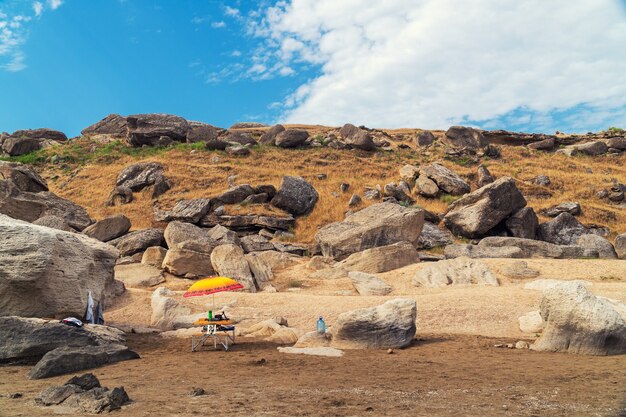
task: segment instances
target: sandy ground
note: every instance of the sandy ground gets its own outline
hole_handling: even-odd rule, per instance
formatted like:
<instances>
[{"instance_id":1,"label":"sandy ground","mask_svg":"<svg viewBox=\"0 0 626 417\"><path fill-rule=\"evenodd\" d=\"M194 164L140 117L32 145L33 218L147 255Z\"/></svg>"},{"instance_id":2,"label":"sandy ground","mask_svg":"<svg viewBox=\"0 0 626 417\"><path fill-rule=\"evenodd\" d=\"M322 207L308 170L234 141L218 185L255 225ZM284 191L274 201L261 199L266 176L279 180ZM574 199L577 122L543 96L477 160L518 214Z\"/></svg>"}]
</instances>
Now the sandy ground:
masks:
<instances>
[{"instance_id":1,"label":"sandy ground","mask_svg":"<svg viewBox=\"0 0 626 417\"><path fill-rule=\"evenodd\" d=\"M541 292L523 289L524 284L535 279L583 279L591 282L590 290L595 294L626 302L626 261L596 260L527 260L529 267L540 270L541 276L528 280L515 280L504 277L500 272L511 260L485 260L501 281L501 287L476 286L436 289L416 288L410 283L415 271L428 265L424 263L378 275L394 287L394 293L384 297L362 297L355 293L348 279L312 280L303 264L279 272L273 284L279 289L279 293L221 293L216 296L216 304L223 307L242 327L276 315L287 318L290 326L306 331L313 329L317 316L323 314L330 326L339 314L352 309L376 305L395 297L408 297L417 300L418 312L416 341L409 347L390 355L383 351L346 351L342 358L324 358L279 353L274 344L242 337L232 351L206 351L191 353L189 339L165 339L157 335L129 334L129 344L142 356L141 360L119 363L93 370L106 386L124 385L134 402L122 410L119 415L146 416L238 415L257 416L379 416L458 416L510 415L515 416L626 416L626 360L624 356L596 357L496 348L495 344L534 340L535 335L521 334L516 318L539 307ZM34 396L45 387L65 382L69 376L33 382L25 378L30 367L0 367L0 416L49 416L55 411L34 406ZM130 289L104 314L109 323L149 326L151 290ZM169 277L166 286L176 291L176 297L198 313L211 305L211 297L182 299L182 292L191 282ZM200 398L189 396L193 386L216 391ZM23 398L9 400L7 393L22 392Z\"/></svg>"},{"instance_id":2,"label":"sandy ground","mask_svg":"<svg viewBox=\"0 0 626 417\"><path fill-rule=\"evenodd\" d=\"M130 346L141 353L142 359L110 365L94 371L104 385L111 387L123 385L134 402L115 414L123 416L184 416L207 415L260 416L517 416L611 416L626 415L626 367L623 357L573 357L567 354L539 353L526 350L495 348L493 344L507 340L478 337L477 336L423 335L408 348L388 354L384 351L347 351L342 358L327 358L279 353L274 345L246 339L228 352L212 351L190 352L188 340L162 338L152 335L131 335ZM0 396L0 416L54 416L54 410L35 406L32 399L45 387L66 382L69 376L33 381L26 380L27 367L0 367L0 394L20 392L24 397L17 399ZM189 395L195 386L213 391L210 395L195 397Z\"/></svg>"}]
</instances>

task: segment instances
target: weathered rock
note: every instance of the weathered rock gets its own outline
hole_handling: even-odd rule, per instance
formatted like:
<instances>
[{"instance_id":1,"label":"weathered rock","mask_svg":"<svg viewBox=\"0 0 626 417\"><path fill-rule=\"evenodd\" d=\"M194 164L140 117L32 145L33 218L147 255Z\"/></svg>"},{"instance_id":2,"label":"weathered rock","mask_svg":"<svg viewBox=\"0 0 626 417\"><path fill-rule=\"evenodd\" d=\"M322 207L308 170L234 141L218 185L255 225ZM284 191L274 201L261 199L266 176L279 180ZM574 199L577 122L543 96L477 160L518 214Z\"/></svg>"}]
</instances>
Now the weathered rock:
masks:
<instances>
[{"instance_id":1,"label":"weathered rock","mask_svg":"<svg viewBox=\"0 0 626 417\"><path fill-rule=\"evenodd\" d=\"M20 156L43 148L49 145L67 141L67 138L65 134L59 131L45 128L40 129L26 130L18 130L9 135L2 142L2 150L11 156Z\"/></svg>"},{"instance_id":2,"label":"weathered rock","mask_svg":"<svg viewBox=\"0 0 626 417\"><path fill-rule=\"evenodd\" d=\"M313 209L320 195L311 184L301 177L284 176L279 189L274 198L272 199L271 204L296 216L310 213Z\"/></svg>"},{"instance_id":3,"label":"weathered rock","mask_svg":"<svg viewBox=\"0 0 626 417\"><path fill-rule=\"evenodd\" d=\"M544 241L560 245L574 245L580 237L588 233L587 229L573 216L568 213L562 213L554 219L540 225L538 229L538 238Z\"/></svg>"},{"instance_id":4,"label":"weathered rock","mask_svg":"<svg viewBox=\"0 0 626 417\"><path fill-rule=\"evenodd\" d=\"M159 176L156 180L154 184L151 196L152 199L155 199L159 197L169 190L173 186L170 180L163 176Z\"/></svg>"},{"instance_id":5,"label":"weathered rock","mask_svg":"<svg viewBox=\"0 0 626 417\"><path fill-rule=\"evenodd\" d=\"M470 192L470 186L458 175L449 169L438 163L433 163L420 168L420 176L424 176L430 178L438 187L438 188L451 195L462 195Z\"/></svg>"},{"instance_id":6,"label":"weathered rock","mask_svg":"<svg viewBox=\"0 0 626 417\"><path fill-rule=\"evenodd\" d=\"M177 201L171 211L166 214L166 221L176 221L192 223L198 223L201 218L205 216L212 206L213 200L206 198L198 198L200 199L181 200Z\"/></svg>"},{"instance_id":7,"label":"weathered rock","mask_svg":"<svg viewBox=\"0 0 626 417\"><path fill-rule=\"evenodd\" d=\"M215 242L219 245L224 244L232 244L236 246L241 246L241 242L237 234L227 228L220 225L216 225L210 229L207 234L210 239Z\"/></svg>"},{"instance_id":8,"label":"weathered rock","mask_svg":"<svg viewBox=\"0 0 626 417\"><path fill-rule=\"evenodd\" d=\"M215 271L212 265L210 254L205 252L199 252L187 249L174 248L168 250L163 261L162 266L163 269L174 275L181 276L189 275L200 276L208 276L214 274Z\"/></svg>"},{"instance_id":9,"label":"weathered rock","mask_svg":"<svg viewBox=\"0 0 626 417\"><path fill-rule=\"evenodd\" d=\"M368 273L380 273L389 271L419 262L419 256L413 244L406 242L399 242L394 244L378 247L376 247L352 254L335 266L351 271L358 271Z\"/></svg>"},{"instance_id":10,"label":"weathered rock","mask_svg":"<svg viewBox=\"0 0 626 417\"><path fill-rule=\"evenodd\" d=\"M384 194L386 197L390 197L394 199L399 202L405 203L410 205L414 204L415 200L410 197L407 193L405 189L399 185L395 183L388 183L383 188Z\"/></svg>"},{"instance_id":11,"label":"weathered rock","mask_svg":"<svg viewBox=\"0 0 626 417\"><path fill-rule=\"evenodd\" d=\"M506 246L492 247L467 244L453 244L451 245L447 245L444 250L444 255L446 259L453 259L462 257L475 258L523 258L524 254L522 250L514 246Z\"/></svg>"},{"instance_id":12,"label":"weathered rock","mask_svg":"<svg viewBox=\"0 0 626 417\"><path fill-rule=\"evenodd\" d=\"M551 183L551 178L545 175L539 175L533 179L533 182L535 185L546 186L546 187L550 185Z\"/></svg>"},{"instance_id":13,"label":"weathered rock","mask_svg":"<svg viewBox=\"0 0 626 417\"><path fill-rule=\"evenodd\" d=\"M545 291L553 289L564 283L579 284L585 286L589 286L593 285L591 282L582 280L572 280L548 279L538 279L532 281L525 284L523 288L525 290L529 290L545 292Z\"/></svg>"},{"instance_id":14,"label":"weathered rock","mask_svg":"<svg viewBox=\"0 0 626 417\"><path fill-rule=\"evenodd\" d=\"M520 279L534 278L540 275L540 271L529 268L527 262L523 261L516 261L512 263L507 265L502 268L502 273L509 278Z\"/></svg>"},{"instance_id":15,"label":"weathered rock","mask_svg":"<svg viewBox=\"0 0 626 417\"><path fill-rule=\"evenodd\" d=\"M280 124L277 124L268 129L259 139L259 143L273 145L275 145L276 136L285 130L284 126Z\"/></svg>"},{"instance_id":16,"label":"weathered rock","mask_svg":"<svg viewBox=\"0 0 626 417\"><path fill-rule=\"evenodd\" d=\"M511 236L520 238L531 239L535 239L537 234L537 229L539 225L538 219L534 211L531 207L525 207L520 210L512 214L506 221L506 227Z\"/></svg>"},{"instance_id":17,"label":"weathered rock","mask_svg":"<svg viewBox=\"0 0 626 417\"><path fill-rule=\"evenodd\" d=\"M107 364L122 361L140 358L138 354L127 347L123 345L109 344L111 345L82 347L74 346L69 346L59 347L45 354L35 367L30 371L28 375L30 379L38 379L61 375L78 371L95 368Z\"/></svg>"},{"instance_id":18,"label":"weathered rock","mask_svg":"<svg viewBox=\"0 0 626 417\"><path fill-rule=\"evenodd\" d=\"M271 199L268 195L268 194L263 193L261 194L254 194L247 197L242 201L242 205L253 204L251 205L258 204L263 204L268 203Z\"/></svg>"},{"instance_id":19,"label":"weathered rock","mask_svg":"<svg viewBox=\"0 0 626 417\"><path fill-rule=\"evenodd\" d=\"M418 240L417 245L418 249L431 249L452 244L454 241L454 236L447 230L441 229L434 224L426 220Z\"/></svg>"},{"instance_id":20,"label":"weathered rock","mask_svg":"<svg viewBox=\"0 0 626 417\"><path fill-rule=\"evenodd\" d=\"M325 347L329 347L332 339L332 334L328 333L320 333L316 331L312 331L302 335L294 345L295 348L310 348Z\"/></svg>"},{"instance_id":21,"label":"weathered rock","mask_svg":"<svg viewBox=\"0 0 626 417\"><path fill-rule=\"evenodd\" d=\"M353 194L350 199L348 203L349 208L350 207L354 207L360 204L362 201L361 197L357 194Z\"/></svg>"},{"instance_id":22,"label":"weathered rock","mask_svg":"<svg viewBox=\"0 0 626 417\"><path fill-rule=\"evenodd\" d=\"M424 212L418 209L406 208L396 204L388 203L380 203L365 208L347 217L341 222L332 223L319 229L314 239L320 246L323 255L342 260L354 253L376 247L389 245L400 242L409 242L416 245L424 223Z\"/></svg>"},{"instance_id":23,"label":"weathered rock","mask_svg":"<svg viewBox=\"0 0 626 417\"><path fill-rule=\"evenodd\" d=\"M274 250L273 243L258 235L249 235L241 238L241 245L245 253L260 251Z\"/></svg>"},{"instance_id":24,"label":"weathered rock","mask_svg":"<svg viewBox=\"0 0 626 417\"><path fill-rule=\"evenodd\" d=\"M531 346L531 350L542 351L562 352L593 355L609 355L626 353L626 323L609 301L595 296L588 291L583 285L576 283L563 283L550 290L546 290L540 306L540 312L543 319L546 323L540 338Z\"/></svg>"},{"instance_id":25,"label":"weathered rock","mask_svg":"<svg viewBox=\"0 0 626 417\"><path fill-rule=\"evenodd\" d=\"M143 251L152 246L160 246L163 241L163 230L154 228L150 228L131 232L119 238L109 241L108 244L116 247L119 251L121 256L130 256Z\"/></svg>"},{"instance_id":26,"label":"weathered rock","mask_svg":"<svg viewBox=\"0 0 626 417\"><path fill-rule=\"evenodd\" d=\"M194 322L201 317L206 317L206 313L198 314L193 315L188 307L183 306L178 300L172 297L175 294L170 290L163 287L159 287L153 293L151 297L151 306L152 310L151 321L151 326L164 330L188 328L192 327Z\"/></svg>"},{"instance_id":27,"label":"weathered rock","mask_svg":"<svg viewBox=\"0 0 626 417\"><path fill-rule=\"evenodd\" d=\"M615 250L613 246L608 240L603 237L593 234L587 234L582 236L576 241L577 245L586 248L594 250L598 252L600 258L607 259L616 259L617 255Z\"/></svg>"},{"instance_id":28,"label":"weathered rock","mask_svg":"<svg viewBox=\"0 0 626 417\"><path fill-rule=\"evenodd\" d=\"M452 203L449 211L444 218L444 223L453 233L470 238L476 238L484 235L512 214L526 206L526 200L517 188L513 179L509 177L503 177L475 191Z\"/></svg>"},{"instance_id":29,"label":"weathered rock","mask_svg":"<svg viewBox=\"0 0 626 417\"><path fill-rule=\"evenodd\" d=\"M339 315L332 329L332 346L341 349L376 349L401 348L410 345L415 335L416 327L415 323L417 312L416 301L411 299L394 299L376 307L359 309L343 313Z\"/></svg>"},{"instance_id":30,"label":"weathered rock","mask_svg":"<svg viewBox=\"0 0 626 417\"><path fill-rule=\"evenodd\" d=\"M13 362L17 361L29 363L35 363L48 352L59 347L71 345L80 346L90 346L125 343L124 333L117 329L106 326L86 326L79 328L66 325L61 323L57 320L47 320L36 318L29 318L13 316L0 317L0 362Z\"/></svg>"},{"instance_id":31,"label":"weathered rock","mask_svg":"<svg viewBox=\"0 0 626 417\"><path fill-rule=\"evenodd\" d=\"M130 220L125 216L121 214L118 214L99 221L95 223L83 230L84 234L92 238L105 242L112 240L121 236L128 232L130 230L131 224Z\"/></svg>"},{"instance_id":32,"label":"weathered rock","mask_svg":"<svg viewBox=\"0 0 626 417\"><path fill-rule=\"evenodd\" d=\"M0 316L13 315L36 317L83 316L87 306L87 295L90 290L95 302L103 301L114 285L113 270L118 254L117 250L108 245L82 235L35 225L0 215Z\"/></svg>"},{"instance_id":33,"label":"weathered rock","mask_svg":"<svg viewBox=\"0 0 626 417\"><path fill-rule=\"evenodd\" d=\"M45 180L30 166L12 162L0 161L0 182L4 183L9 182L13 185L20 191L37 193L43 191L48 191L48 186Z\"/></svg>"},{"instance_id":34,"label":"weathered rock","mask_svg":"<svg viewBox=\"0 0 626 417\"><path fill-rule=\"evenodd\" d=\"M495 178L484 165L483 166L482 164L478 166L477 171L477 183L479 188L491 183L495 182Z\"/></svg>"},{"instance_id":35,"label":"weathered rock","mask_svg":"<svg viewBox=\"0 0 626 417\"><path fill-rule=\"evenodd\" d=\"M348 145L353 148L362 150L367 151L372 151L376 149L376 145L372 136L369 132L359 129L359 131L352 135L346 138L344 138L344 142Z\"/></svg>"},{"instance_id":36,"label":"weathered rock","mask_svg":"<svg viewBox=\"0 0 626 417\"><path fill-rule=\"evenodd\" d=\"M189 143L203 142L207 143L211 141L217 140L220 135L225 130L211 125L199 122L188 122L189 129L186 135L186 141Z\"/></svg>"},{"instance_id":37,"label":"weathered rock","mask_svg":"<svg viewBox=\"0 0 626 417\"><path fill-rule=\"evenodd\" d=\"M250 196L256 193L256 190L251 186L247 184L242 184L230 188L226 191L214 198L223 204L235 204L240 203Z\"/></svg>"},{"instance_id":38,"label":"weathered rock","mask_svg":"<svg viewBox=\"0 0 626 417\"><path fill-rule=\"evenodd\" d=\"M49 387L45 389L36 397L35 402L40 405L47 406L56 405L60 404L72 395L83 391L78 386L71 384L66 384L61 386L55 386Z\"/></svg>"},{"instance_id":39,"label":"weathered rock","mask_svg":"<svg viewBox=\"0 0 626 417\"><path fill-rule=\"evenodd\" d=\"M220 136L220 139L225 141L231 144L235 144L243 146L251 146L256 145L256 141L254 139L249 133L241 132L226 131L223 135Z\"/></svg>"},{"instance_id":40,"label":"weathered rock","mask_svg":"<svg viewBox=\"0 0 626 417\"><path fill-rule=\"evenodd\" d=\"M421 175L417 178L416 185L416 191L421 195L427 197L432 198L436 197L439 193L439 189L436 183L425 175Z\"/></svg>"},{"instance_id":41,"label":"weathered rock","mask_svg":"<svg viewBox=\"0 0 626 417\"><path fill-rule=\"evenodd\" d=\"M76 230L71 227L64 219L58 216L52 215L46 215L32 222L33 224L47 227L68 232L76 232Z\"/></svg>"},{"instance_id":42,"label":"weathered rock","mask_svg":"<svg viewBox=\"0 0 626 417\"><path fill-rule=\"evenodd\" d=\"M361 295L368 296L368 295L375 296L383 296L389 294L393 289L392 287L374 275L357 271L351 271L348 275L356 291Z\"/></svg>"},{"instance_id":43,"label":"weathered rock","mask_svg":"<svg viewBox=\"0 0 626 417\"><path fill-rule=\"evenodd\" d=\"M246 147L241 145L236 145L232 146L228 146L225 150L227 154L234 156L246 156L250 154L250 150Z\"/></svg>"},{"instance_id":44,"label":"weathered rock","mask_svg":"<svg viewBox=\"0 0 626 417\"><path fill-rule=\"evenodd\" d=\"M604 141L609 149L616 149L622 151L626 150L626 137L611 137L613 138L609 138Z\"/></svg>"},{"instance_id":45,"label":"weathered rock","mask_svg":"<svg viewBox=\"0 0 626 417\"><path fill-rule=\"evenodd\" d=\"M348 123L343 125L339 132L342 137L344 139L352 136L358 133L361 129L354 125L349 123Z\"/></svg>"},{"instance_id":46,"label":"weathered rock","mask_svg":"<svg viewBox=\"0 0 626 417\"><path fill-rule=\"evenodd\" d=\"M535 310L524 315L518 318L519 328L521 332L528 333L540 333L543 329L544 323L539 310Z\"/></svg>"},{"instance_id":47,"label":"weathered rock","mask_svg":"<svg viewBox=\"0 0 626 417\"><path fill-rule=\"evenodd\" d=\"M423 147L428 146L434 143L435 139L434 135L429 131L421 131L415 138L415 144L418 146Z\"/></svg>"},{"instance_id":48,"label":"weathered rock","mask_svg":"<svg viewBox=\"0 0 626 417\"><path fill-rule=\"evenodd\" d=\"M187 121L181 117L172 115L162 114L138 114L136 115L131 115L126 118L127 122L127 141L132 146L139 147L145 145L152 146L156 145L161 137L168 137L172 140L180 142L184 142L189 129L189 125Z\"/></svg>"},{"instance_id":49,"label":"weathered rock","mask_svg":"<svg viewBox=\"0 0 626 417\"><path fill-rule=\"evenodd\" d=\"M469 127L455 126L451 126L446 132L442 140L447 145L458 148L465 148L476 149L485 146L487 143L481 132L475 129Z\"/></svg>"},{"instance_id":50,"label":"weathered rock","mask_svg":"<svg viewBox=\"0 0 626 417\"><path fill-rule=\"evenodd\" d=\"M110 114L98 122L82 130L81 133L83 136L92 135L109 135L115 137L122 138L126 136L127 132L127 122L125 117L115 114Z\"/></svg>"},{"instance_id":51,"label":"weathered rock","mask_svg":"<svg viewBox=\"0 0 626 417\"><path fill-rule=\"evenodd\" d=\"M147 248L143 253L141 263L145 265L153 266L159 268L162 266L163 260L166 254L167 250L160 246L153 246Z\"/></svg>"},{"instance_id":52,"label":"weathered rock","mask_svg":"<svg viewBox=\"0 0 626 417\"><path fill-rule=\"evenodd\" d=\"M123 186L118 186L113 189L109 195L107 201L104 205L111 206L118 206L131 203L133 200L133 194L131 189L127 187Z\"/></svg>"},{"instance_id":53,"label":"weathered rock","mask_svg":"<svg viewBox=\"0 0 626 417\"><path fill-rule=\"evenodd\" d=\"M212 140L208 140L205 144L205 148L208 150L218 150L225 151L228 146L229 148L230 144L230 143L224 140L218 139L214 139Z\"/></svg>"},{"instance_id":54,"label":"weathered rock","mask_svg":"<svg viewBox=\"0 0 626 417\"><path fill-rule=\"evenodd\" d=\"M141 263L132 263L134 264L122 265L117 265L115 268L115 279L124 283L125 287L132 288L143 288L152 287L162 283L165 281L161 270L154 266Z\"/></svg>"},{"instance_id":55,"label":"weathered rock","mask_svg":"<svg viewBox=\"0 0 626 417\"><path fill-rule=\"evenodd\" d=\"M231 244L224 244L216 247L211 254L211 262L215 271L220 275L229 277L234 279L243 285L245 290L251 292L256 292L255 282L242 248Z\"/></svg>"},{"instance_id":56,"label":"weathered rock","mask_svg":"<svg viewBox=\"0 0 626 417\"><path fill-rule=\"evenodd\" d=\"M309 133L307 131L299 129L288 129L282 131L275 136L274 141L274 145L284 148L295 148L301 146L303 146L309 137Z\"/></svg>"},{"instance_id":57,"label":"weathered rock","mask_svg":"<svg viewBox=\"0 0 626 417\"><path fill-rule=\"evenodd\" d=\"M276 251L263 251L261 252L256 252L252 253L254 256L259 258L272 269L272 273L286 268L300 261L302 258L298 256L292 254Z\"/></svg>"},{"instance_id":58,"label":"weathered rock","mask_svg":"<svg viewBox=\"0 0 626 417\"><path fill-rule=\"evenodd\" d=\"M459 258L441 261L428 265L416 273L413 279L413 285L433 288L444 287L450 285L468 285L473 284L482 285L499 286L498 280L485 263L464 257Z\"/></svg>"},{"instance_id":59,"label":"weathered rock","mask_svg":"<svg viewBox=\"0 0 626 417\"><path fill-rule=\"evenodd\" d=\"M144 188L155 184L156 180L163 175L164 168L161 164L154 162L146 162L131 165L123 169L119 174L116 181L116 186L129 188L134 192L142 190Z\"/></svg>"},{"instance_id":60,"label":"weathered rock","mask_svg":"<svg viewBox=\"0 0 626 417\"><path fill-rule=\"evenodd\" d=\"M217 239L220 237L213 238L209 236L209 230L201 228L189 223L175 221L168 224L164 232L164 238L169 249L180 249L210 254L214 247L218 245Z\"/></svg>"},{"instance_id":61,"label":"weathered rock","mask_svg":"<svg viewBox=\"0 0 626 417\"><path fill-rule=\"evenodd\" d=\"M273 279L274 275L270 263L265 260L266 259L259 254L262 252L252 252L245 255L245 257L257 287L261 291L265 290L271 286L270 283Z\"/></svg>"},{"instance_id":62,"label":"weathered rock","mask_svg":"<svg viewBox=\"0 0 626 417\"><path fill-rule=\"evenodd\" d=\"M616 235L614 246L617 255L619 259L626 259L626 233L625 233L617 236Z\"/></svg>"},{"instance_id":63,"label":"weathered rock","mask_svg":"<svg viewBox=\"0 0 626 417\"><path fill-rule=\"evenodd\" d=\"M524 258L554 258L562 259L586 257L597 257L598 254L596 250L594 256L593 250L587 249L580 246L564 245L558 245L547 242L536 240L511 237L498 237L494 236L485 238L480 241L478 246L485 247L516 247L521 248Z\"/></svg>"},{"instance_id":64,"label":"weathered rock","mask_svg":"<svg viewBox=\"0 0 626 417\"><path fill-rule=\"evenodd\" d=\"M401 180L412 186L414 185L416 180L419 175L419 168L415 166L407 164L400 168L399 172Z\"/></svg>"},{"instance_id":65,"label":"weathered rock","mask_svg":"<svg viewBox=\"0 0 626 417\"><path fill-rule=\"evenodd\" d=\"M556 217L562 213L568 213L574 216L581 214L581 207L579 203L575 202L565 202L540 211L541 214L548 217Z\"/></svg>"},{"instance_id":66,"label":"weathered rock","mask_svg":"<svg viewBox=\"0 0 626 417\"><path fill-rule=\"evenodd\" d=\"M547 151L554 149L556 142L555 137L551 137L540 141L531 143L527 145L528 149Z\"/></svg>"},{"instance_id":67,"label":"weathered rock","mask_svg":"<svg viewBox=\"0 0 626 417\"><path fill-rule=\"evenodd\" d=\"M601 141L597 141L591 142L581 144L573 145L573 149L575 150L575 153L581 153L587 155L595 156L605 154L608 150L607 144Z\"/></svg>"}]
</instances>

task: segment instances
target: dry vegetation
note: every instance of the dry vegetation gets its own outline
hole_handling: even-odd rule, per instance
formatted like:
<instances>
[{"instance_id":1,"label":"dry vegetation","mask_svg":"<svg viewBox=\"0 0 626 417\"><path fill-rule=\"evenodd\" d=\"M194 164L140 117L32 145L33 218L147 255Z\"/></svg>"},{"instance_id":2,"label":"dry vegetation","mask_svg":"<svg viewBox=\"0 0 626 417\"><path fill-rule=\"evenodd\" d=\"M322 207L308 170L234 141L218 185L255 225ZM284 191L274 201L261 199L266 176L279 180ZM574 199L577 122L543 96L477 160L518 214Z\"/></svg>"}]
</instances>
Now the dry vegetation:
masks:
<instances>
[{"instance_id":1,"label":"dry vegetation","mask_svg":"<svg viewBox=\"0 0 626 417\"><path fill-rule=\"evenodd\" d=\"M403 129L389 132L395 139L392 143L394 151L372 153L322 148L288 150L265 146L256 147L248 157L233 157L218 151L205 151L196 145L181 145L171 149L157 150L152 149L120 152L118 148L111 150L86 138L73 141L72 147L64 144L62 154L69 155L72 162L56 165L44 164L43 173L52 191L87 208L91 216L98 219L117 213L123 213L131 219L135 230L155 225L149 192L136 193L134 203L119 207L105 207L104 203L114 185L117 175L125 166L142 161L154 161L162 163L166 168L166 175L173 180L174 187L160 198L157 204L164 209L170 208L177 200L214 196L227 189L227 177L236 174L238 184L248 183L254 185L269 183L279 187L282 175L299 175L310 181L320 194L320 200L311 214L299 219L295 232L297 241L310 242L319 226L342 219L352 192L362 195L364 186L382 185L399 180L398 169L405 164L417 165L440 160L446 165L467 178L475 190L475 167L464 160L454 162L445 160L442 148L417 149L411 140L417 130ZM531 207L537 210L565 201L579 201L583 208L583 213L579 218L582 222L608 226L613 234L626 232L626 210L596 197L596 191L610 186L612 178L626 184L626 156L570 157L548 153L530 152L524 147L502 147L502 158L497 160L485 159L484 163L496 177L508 175L517 180ZM445 212L447 205L446 198L431 200L417 197L417 205L437 213ZM237 206L227 207L227 212L241 214L255 212L280 211L266 206ZM531 180L539 174L548 175L553 183L548 187L535 186ZM312 135L323 134L332 128L308 127ZM350 183L350 190L344 194L338 190L342 182ZM396 148L400 141L410 145L411 149ZM60 152L57 148L47 150L47 155ZM326 174L327 179L318 179L318 174Z\"/></svg>"}]
</instances>

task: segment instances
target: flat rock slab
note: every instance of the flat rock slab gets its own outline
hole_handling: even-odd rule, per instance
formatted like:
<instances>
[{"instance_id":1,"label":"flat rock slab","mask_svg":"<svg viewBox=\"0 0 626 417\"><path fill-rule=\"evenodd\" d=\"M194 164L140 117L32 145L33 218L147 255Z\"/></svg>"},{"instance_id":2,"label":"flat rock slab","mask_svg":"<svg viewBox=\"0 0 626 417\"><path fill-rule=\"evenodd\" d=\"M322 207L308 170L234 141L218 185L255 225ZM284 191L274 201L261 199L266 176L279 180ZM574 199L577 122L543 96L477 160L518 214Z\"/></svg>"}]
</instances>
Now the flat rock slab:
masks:
<instances>
[{"instance_id":1,"label":"flat rock slab","mask_svg":"<svg viewBox=\"0 0 626 417\"><path fill-rule=\"evenodd\" d=\"M295 354L299 354L316 356L335 357L343 357L343 351L335 348L329 347L302 348L290 347L277 347L278 351L282 353Z\"/></svg>"}]
</instances>

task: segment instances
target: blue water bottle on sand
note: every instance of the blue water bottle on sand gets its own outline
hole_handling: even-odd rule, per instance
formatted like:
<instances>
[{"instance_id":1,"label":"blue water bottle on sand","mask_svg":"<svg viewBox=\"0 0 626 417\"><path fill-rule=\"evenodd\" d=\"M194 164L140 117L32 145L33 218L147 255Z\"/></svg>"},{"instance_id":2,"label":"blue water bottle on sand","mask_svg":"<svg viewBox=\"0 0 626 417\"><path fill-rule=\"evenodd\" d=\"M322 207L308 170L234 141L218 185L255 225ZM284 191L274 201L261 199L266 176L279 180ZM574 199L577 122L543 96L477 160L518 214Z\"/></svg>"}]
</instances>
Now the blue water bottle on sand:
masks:
<instances>
[{"instance_id":1,"label":"blue water bottle on sand","mask_svg":"<svg viewBox=\"0 0 626 417\"><path fill-rule=\"evenodd\" d=\"M326 330L326 326L322 316L320 316L318 321L317 322L317 333L321 334L325 334Z\"/></svg>"}]
</instances>

